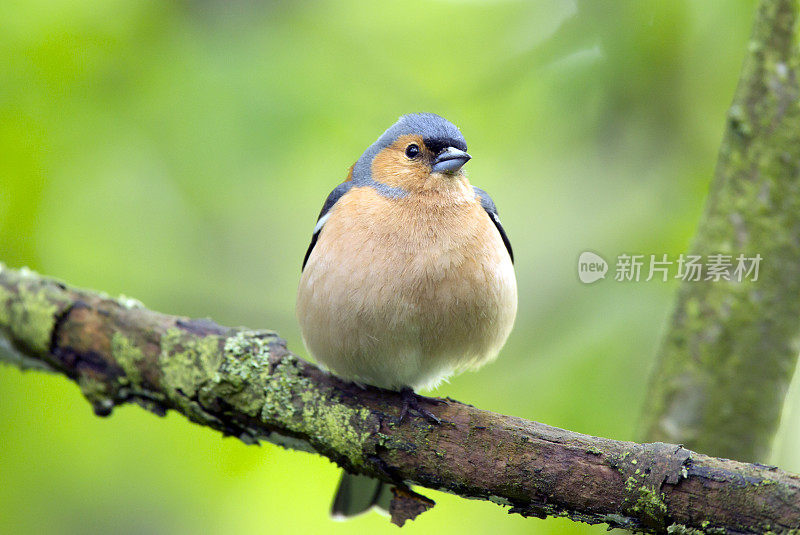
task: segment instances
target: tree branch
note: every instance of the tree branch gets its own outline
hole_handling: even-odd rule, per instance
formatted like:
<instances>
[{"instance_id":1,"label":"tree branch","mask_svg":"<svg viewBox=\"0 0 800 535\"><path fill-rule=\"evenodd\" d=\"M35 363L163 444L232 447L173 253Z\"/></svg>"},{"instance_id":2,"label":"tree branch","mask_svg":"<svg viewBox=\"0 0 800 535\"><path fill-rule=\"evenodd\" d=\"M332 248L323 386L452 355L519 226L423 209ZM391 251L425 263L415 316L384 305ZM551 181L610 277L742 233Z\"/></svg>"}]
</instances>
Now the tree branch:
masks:
<instances>
[{"instance_id":1,"label":"tree branch","mask_svg":"<svg viewBox=\"0 0 800 535\"><path fill-rule=\"evenodd\" d=\"M798 6L796 0L761 0L738 87L728 115L728 122L707 204L692 247L692 254L706 258L713 254L753 257L759 253L763 259L757 281L694 281L682 283L670 325L661 345L644 413L645 439L685 443L690 448L714 455L751 461L766 459L778 425L787 389L797 364L800 318L800 150L800 90L797 83L800 60L796 31Z\"/></svg>"},{"instance_id":2,"label":"tree branch","mask_svg":"<svg viewBox=\"0 0 800 535\"><path fill-rule=\"evenodd\" d=\"M421 403L444 421L442 425L432 425L420 417L397 422L403 405L398 393L343 382L293 355L275 332L223 327L207 319L191 319L152 312L133 299L108 296L70 287L26 270L14 270L0 266L0 359L24 368L41 368L61 373L76 381L98 415L107 416L118 403L135 402L160 415L172 408L195 422L252 443L264 440L328 457L346 469L400 485L414 484L511 506L510 512L531 516L566 516L579 521L653 532L709 532L750 533L800 528L800 477L770 467L708 457L674 445L621 442L579 434L514 417L488 412L448 399L436 404L422 397Z\"/></svg>"}]
</instances>

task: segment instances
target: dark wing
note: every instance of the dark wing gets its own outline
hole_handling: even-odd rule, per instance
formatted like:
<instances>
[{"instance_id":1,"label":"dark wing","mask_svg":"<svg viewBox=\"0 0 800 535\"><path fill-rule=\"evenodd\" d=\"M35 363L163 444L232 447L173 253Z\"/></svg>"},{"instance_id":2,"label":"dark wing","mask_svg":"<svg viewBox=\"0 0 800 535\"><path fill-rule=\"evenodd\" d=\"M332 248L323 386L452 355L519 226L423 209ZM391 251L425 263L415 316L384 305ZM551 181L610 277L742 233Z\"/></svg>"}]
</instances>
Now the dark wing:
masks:
<instances>
[{"instance_id":1,"label":"dark wing","mask_svg":"<svg viewBox=\"0 0 800 535\"><path fill-rule=\"evenodd\" d=\"M477 187L473 186L476 196L480 198L481 204L484 209L487 213L499 232L505 246L510 256L513 264L514 258L512 247L504 229L500 221L498 212L495 204L487 192Z\"/></svg>"},{"instance_id":2,"label":"dark wing","mask_svg":"<svg viewBox=\"0 0 800 535\"><path fill-rule=\"evenodd\" d=\"M317 242L319 234L329 215L330 211L338 200L348 191L353 187L353 182L347 181L336 187L329 195L326 200L318 217L317 223L314 229L310 244L303 260L301 271L305 266L312 251Z\"/></svg>"}]
</instances>

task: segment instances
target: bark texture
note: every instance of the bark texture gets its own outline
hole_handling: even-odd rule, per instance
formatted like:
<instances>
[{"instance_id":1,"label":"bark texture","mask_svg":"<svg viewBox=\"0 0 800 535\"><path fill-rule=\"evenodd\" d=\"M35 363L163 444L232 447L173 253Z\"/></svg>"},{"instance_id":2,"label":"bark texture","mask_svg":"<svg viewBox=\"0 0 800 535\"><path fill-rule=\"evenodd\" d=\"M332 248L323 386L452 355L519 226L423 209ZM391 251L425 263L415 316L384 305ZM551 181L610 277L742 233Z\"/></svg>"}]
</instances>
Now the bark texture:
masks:
<instances>
[{"instance_id":1,"label":"bark texture","mask_svg":"<svg viewBox=\"0 0 800 535\"><path fill-rule=\"evenodd\" d=\"M706 208L692 247L692 254L706 256L714 254L754 256L760 254L762 259L757 281L703 281L682 283L670 324L661 345L644 414L645 439L680 443L707 454L749 461L766 460L778 425L787 389L793 375L800 349L800 143L800 107L798 87L797 2L793 0L762 0L759 4L752 36L728 122Z\"/></svg>"},{"instance_id":2,"label":"bark texture","mask_svg":"<svg viewBox=\"0 0 800 535\"><path fill-rule=\"evenodd\" d=\"M60 372L76 382L99 416L108 416L117 404L135 402L159 415L173 409L195 422L252 443L264 440L329 457L346 469L395 483L402 489L411 484L447 491L464 497L490 500L525 516L565 516L576 520L656 533L754 533L800 529L800 477L772 467L709 457L665 443L638 444L588 436L513 417L488 412L448 399L436 402L422 397L419 402L444 422L434 426L424 418L407 417L401 422L402 401L399 393L345 383L293 355L275 332L223 327L210 320L182 318L149 311L136 301L73 288L29 271L4 268L0 263L0 359L22 367Z\"/></svg>"}]
</instances>

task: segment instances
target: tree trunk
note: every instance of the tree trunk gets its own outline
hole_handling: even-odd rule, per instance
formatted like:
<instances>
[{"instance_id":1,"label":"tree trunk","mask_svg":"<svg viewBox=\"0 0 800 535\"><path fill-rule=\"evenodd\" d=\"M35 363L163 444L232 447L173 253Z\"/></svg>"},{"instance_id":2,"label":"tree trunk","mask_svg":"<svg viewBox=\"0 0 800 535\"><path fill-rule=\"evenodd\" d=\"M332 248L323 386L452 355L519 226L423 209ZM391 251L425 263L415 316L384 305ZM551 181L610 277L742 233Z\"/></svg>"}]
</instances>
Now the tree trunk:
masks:
<instances>
[{"instance_id":1,"label":"tree trunk","mask_svg":"<svg viewBox=\"0 0 800 535\"><path fill-rule=\"evenodd\" d=\"M660 348L643 419L645 439L679 443L706 454L748 461L763 461L768 457L773 437L777 429L787 389L795 370L800 343L800 107L798 103L798 67L800 63L796 39L798 4L793 0L762 0L758 7L754 28L728 122L706 208L690 251L707 261L715 254L730 255L733 266L725 272L731 280L705 280L709 273L702 273L702 280L682 282L672 317ZM739 254L747 258L761 257L757 279L737 277L734 272ZM748 269L757 262L745 262Z\"/></svg>"}]
</instances>

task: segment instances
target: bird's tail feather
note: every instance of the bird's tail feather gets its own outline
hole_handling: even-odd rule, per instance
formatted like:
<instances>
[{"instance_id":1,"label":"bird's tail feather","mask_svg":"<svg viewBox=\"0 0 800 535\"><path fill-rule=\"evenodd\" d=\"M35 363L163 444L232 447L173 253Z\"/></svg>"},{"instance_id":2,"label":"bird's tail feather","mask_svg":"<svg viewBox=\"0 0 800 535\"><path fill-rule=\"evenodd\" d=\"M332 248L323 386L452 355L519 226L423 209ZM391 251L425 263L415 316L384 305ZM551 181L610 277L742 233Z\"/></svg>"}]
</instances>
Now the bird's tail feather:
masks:
<instances>
[{"instance_id":1,"label":"bird's tail feather","mask_svg":"<svg viewBox=\"0 0 800 535\"><path fill-rule=\"evenodd\" d=\"M391 486L371 477L343 472L333 503L331 514L334 519L343 520L363 513L374 507L381 512L388 514L392 496Z\"/></svg>"}]
</instances>

